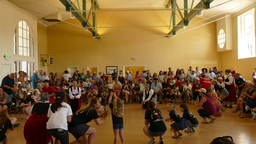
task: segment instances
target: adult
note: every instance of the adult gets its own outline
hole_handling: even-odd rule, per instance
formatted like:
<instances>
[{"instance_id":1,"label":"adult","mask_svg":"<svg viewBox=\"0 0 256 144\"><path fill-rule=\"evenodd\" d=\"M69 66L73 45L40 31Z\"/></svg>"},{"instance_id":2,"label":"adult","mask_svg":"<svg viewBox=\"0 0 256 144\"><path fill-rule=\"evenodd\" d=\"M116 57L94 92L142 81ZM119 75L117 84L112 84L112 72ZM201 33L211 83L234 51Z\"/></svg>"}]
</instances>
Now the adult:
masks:
<instances>
[{"instance_id":1,"label":"adult","mask_svg":"<svg viewBox=\"0 0 256 144\"><path fill-rule=\"evenodd\" d=\"M140 89L140 91L138 91L139 97L139 102L143 101L142 100L143 95L143 91L144 91L146 86L147 86L149 85L145 82L147 82L146 79L142 79L141 83L135 79L135 81L139 83Z\"/></svg>"},{"instance_id":2,"label":"adult","mask_svg":"<svg viewBox=\"0 0 256 144\"><path fill-rule=\"evenodd\" d=\"M220 100L223 100L228 97L229 93L226 88L218 84L218 83L215 79L214 81L213 79L212 84L214 87L215 91L217 94Z\"/></svg>"},{"instance_id":3,"label":"adult","mask_svg":"<svg viewBox=\"0 0 256 144\"><path fill-rule=\"evenodd\" d=\"M208 124L214 122L215 118L213 115L216 113L216 109L213 103L212 102L211 98L207 95L207 92L205 88L202 88L198 90L199 92L200 97L201 95L201 99L199 103L197 104L196 105L200 107L203 107L203 109L199 109L198 111L199 115L205 120L201 123ZM210 118L210 121L207 119Z\"/></svg>"},{"instance_id":4,"label":"adult","mask_svg":"<svg viewBox=\"0 0 256 144\"><path fill-rule=\"evenodd\" d=\"M15 73L10 73L9 75L5 76L2 80L1 86L3 90L3 91L7 93L10 100L11 99L12 101L12 91L16 91L18 90L14 89L14 84L15 84L14 80L15 76Z\"/></svg>"},{"instance_id":5,"label":"adult","mask_svg":"<svg viewBox=\"0 0 256 144\"><path fill-rule=\"evenodd\" d=\"M37 84L41 82L42 80L43 79L39 79L38 74L38 70L34 70L34 72L31 78L31 84L33 89L36 89L37 88Z\"/></svg>"},{"instance_id":6,"label":"adult","mask_svg":"<svg viewBox=\"0 0 256 144\"><path fill-rule=\"evenodd\" d=\"M163 95L162 89L162 85L159 81L158 78L154 78L153 80L155 81L151 84L151 89L153 89L155 94L156 95L154 95L152 100L155 101L156 104L158 100L161 104L162 103Z\"/></svg>"},{"instance_id":7,"label":"adult","mask_svg":"<svg viewBox=\"0 0 256 144\"><path fill-rule=\"evenodd\" d=\"M189 76L190 73L191 75L192 71L192 66L189 66L189 68L187 72L187 76Z\"/></svg>"},{"instance_id":8,"label":"adult","mask_svg":"<svg viewBox=\"0 0 256 144\"><path fill-rule=\"evenodd\" d=\"M142 77L140 72L138 70L135 75L135 79L140 82L142 81Z\"/></svg>"},{"instance_id":9,"label":"adult","mask_svg":"<svg viewBox=\"0 0 256 144\"><path fill-rule=\"evenodd\" d=\"M55 96L54 89L53 87L49 85L49 80L44 80L44 85L42 89L42 92L48 92L50 97L49 102L52 104L53 103L55 98L53 97Z\"/></svg>"},{"instance_id":10,"label":"adult","mask_svg":"<svg viewBox=\"0 0 256 144\"><path fill-rule=\"evenodd\" d=\"M85 74L86 78L92 78L91 72L89 71L88 70L86 76Z\"/></svg>"},{"instance_id":11,"label":"adult","mask_svg":"<svg viewBox=\"0 0 256 144\"><path fill-rule=\"evenodd\" d=\"M101 79L104 81L107 81L108 83L108 75L107 77L104 71L102 75L100 78Z\"/></svg>"},{"instance_id":12,"label":"adult","mask_svg":"<svg viewBox=\"0 0 256 144\"><path fill-rule=\"evenodd\" d=\"M73 81L77 81L78 82L81 78L80 73L79 75L78 70L73 73L73 78L72 76L73 80Z\"/></svg>"},{"instance_id":13,"label":"adult","mask_svg":"<svg viewBox=\"0 0 256 144\"><path fill-rule=\"evenodd\" d=\"M117 73L116 69L114 69L112 75L111 73L112 79L112 81L116 79L117 79Z\"/></svg>"},{"instance_id":14,"label":"adult","mask_svg":"<svg viewBox=\"0 0 256 144\"><path fill-rule=\"evenodd\" d=\"M131 93L131 88L132 90L130 83L129 85L128 80L124 80L124 84L122 86L122 93L125 97L125 103L128 104L129 102L130 97Z\"/></svg>"},{"instance_id":15,"label":"adult","mask_svg":"<svg viewBox=\"0 0 256 144\"><path fill-rule=\"evenodd\" d=\"M49 119L46 125L46 126L48 133L54 137L55 137L55 144L69 144L68 127L68 123L66 122L71 122L72 117L72 113L71 108L68 104L64 102L65 94L62 92L57 92L56 94L56 98L54 102L50 107L48 111L48 115Z\"/></svg>"},{"instance_id":16,"label":"adult","mask_svg":"<svg viewBox=\"0 0 256 144\"><path fill-rule=\"evenodd\" d=\"M24 76L24 71L20 71L18 72L19 76L17 79L18 83L19 81L21 85L23 87L25 87L26 83Z\"/></svg>"},{"instance_id":17,"label":"adult","mask_svg":"<svg viewBox=\"0 0 256 144\"><path fill-rule=\"evenodd\" d=\"M160 110L156 108L156 103L152 101L151 100L148 104L148 110L146 110L144 118L145 118L145 127L143 129L144 134L150 138L150 140L149 144L152 144L156 142L155 138L153 137L160 136L159 144L164 144L164 140L162 136L165 134L167 128L166 127L165 123L164 123L162 114Z\"/></svg>"},{"instance_id":18,"label":"adult","mask_svg":"<svg viewBox=\"0 0 256 144\"><path fill-rule=\"evenodd\" d=\"M242 78L240 73L235 73L234 76L236 87L237 93L237 97L240 97L242 91L245 85L245 82L243 78Z\"/></svg>"},{"instance_id":19,"label":"adult","mask_svg":"<svg viewBox=\"0 0 256 144\"><path fill-rule=\"evenodd\" d=\"M68 73L70 72L66 70L65 69L64 74L62 77L63 80L68 81L73 77Z\"/></svg>"},{"instance_id":20,"label":"adult","mask_svg":"<svg viewBox=\"0 0 256 144\"><path fill-rule=\"evenodd\" d=\"M8 97L8 95L5 91L4 93L2 87L0 87L0 109L8 109L8 108L10 105L11 101Z\"/></svg>"},{"instance_id":21,"label":"adult","mask_svg":"<svg viewBox=\"0 0 256 144\"><path fill-rule=\"evenodd\" d=\"M145 88L143 92L142 103L142 107L143 109L147 109L148 102L154 99L152 98L155 97L155 94L153 89L150 89L148 85L145 85Z\"/></svg>"},{"instance_id":22,"label":"adult","mask_svg":"<svg viewBox=\"0 0 256 144\"><path fill-rule=\"evenodd\" d=\"M252 108L256 107L256 92L255 92L256 90L254 88L254 83L250 82L252 81L248 81L246 82L246 86L248 89L247 91L242 93L245 97L243 98L239 98L237 102L237 106L235 110L232 112L238 112L236 111L240 110L240 118L244 118L244 113L245 105L250 106L248 107Z\"/></svg>"},{"instance_id":23,"label":"adult","mask_svg":"<svg viewBox=\"0 0 256 144\"><path fill-rule=\"evenodd\" d=\"M205 77L205 74L201 74L200 85L201 83L201 88L208 89L211 85L211 80L209 78Z\"/></svg>"},{"instance_id":24,"label":"adult","mask_svg":"<svg viewBox=\"0 0 256 144\"><path fill-rule=\"evenodd\" d=\"M44 80L46 80L46 73L44 74L45 73L41 70L39 70L38 77L38 78L42 80L38 82L43 83ZM49 80L49 79L48 78L48 80Z\"/></svg>"},{"instance_id":25,"label":"adult","mask_svg":"<svg viewBox=\"0 0 256 144\"><path fill-rule=\"evenodd\" d=\"M232 103L233 103L237 101L236 96L236 91L234 83L234 79L232 75L231 70L227 69L226 68L224 78L225 88L228 90L229 94L228 99L227 97L226 101L228 105L227 106L228 108L232 108Z\"/></svg>"},{"instance_id":26,"label":"adult","mask_svg":"<svg viewBox=\"0 0 256 144\"><path fill-rule=\"evenodd\" d=\"M196 76L195 71L193 70L189 73L188 74L188 79L190 82L194 82L193 81Z\"/></svg>"},{"instance_id":27,"label":"adult","mask_svg":"<svg viewBox=\"0 0 256 144\"><path fill-rule=\"evenodd\" d=\"M217 77L216 76L214 72L213 73L213 68L209 68L209 74L208 72L205 76L210 79L213 80Z\"/></svg>"},{"instance_id":28,"label":"adult","mask_svg":"<svg viewBox=\"0 0 256 144\"><path fill-rule=\"evenodd\" d=\"M34 105L32 109L31 115L27 120L24 126L24 137L26 141L26 144L47 144L51 142L51 135L47 132L46 128L46 124L48 120L47 113L48 113L49 105L49 94L47 93L42 93L40 102L35 104Z\"/></svg>"},{"instance_id":29,"label":"adult","mask_svg":"<svg viewBox=\"0 0 256 144\"><path fill-rule=\"evenodd\" d=\"M200 81L199 77L195 77L192 84L192 89L193 99L192 97L193 102L196 102L199 95L199 92L198 91L201 87Z\"/></svg>"},{"instance_id":30,"label":"adult","mask_svg":"<svg viewBox=\"0 0 256 144\"><path fill-rule=\"evenodd\" d=\"M91 99L88 105L84 108L80 110L75 114L73 115L72 120L69 124L69 132L77 139L69 144L84 144L88 143L89 144L93 144L96 136L96 129L86 124L92 120L94 120L97 125L101 125L104 121L108 114L108 112L106 111L100 116L98 115L98 111L96 110L100 110L101 106L99 100L95 97ZM89 135L88 138L85 136Z\"/></svg>"},{"instance_id":31,"label":"adult","mask_svg":"<svg viewBox=\"0 0 256 144\"><path fill-rule=\"evenodd\" d=\"M170 73L173 72L171 67L169 67L168 70L168 75L172 74Z\"/></svg>"},{"instance_id":32,"label":"adult","mask_svg":"<svg viewBox=\"0 0 256 144\"><path fill-rule=\"evenodd\" d=\"M121 92L122 88L121 84L120 83L116 78L112 88L112 92L110 92L116 94L116 96L120 97Z\"/></svg>"},{"instance_id":33,"label":"adult","mask_svg":"<svg viewBox=\"0 0 256 144\"><path fill-rule=\"evenodd\" d=\"M147 76L147 72L148 71L144 70L141 75L142 78L146 78Z\"/></svg>"},{"instance_id":34,"label":"adult","mask_svg":"<svg viewBox=\"0 0 256 144\"><path fill-rule=\"evenodd\" d=\"M92 79L93 80L97 83L98 83L99 79L98 74L97 76L96 72L93 72Z\"/></svg>"},{"instance_id":35,"label":"adult","mask_svg":"<svg viewBox=\"0 0 256 144\"><path fill-rule=\"evenodd\" d=\"M216 66L214 68L213 66L213 71L215 74L217 78L220 74L220 71L218 71L218 67Z\"/></svg>"},{"instance_id":36,"label":"adult","mask_svg":"<svg viewBox=\"0 0 256 144\"><path fill-rule=\"evenodd\" d=\"M73 81L73 87L72 85L69 89L69 95L70 103L69 103L71 107L73 114L77 112L81 107L82 100L81 95L82 95L81 90L82 89L78 86L77 81Z\"/></svg>"},{"instance_id":37,"label":"adult","mask_svg":"<svg viewBox=\"0 0 256 144\"><path fill-rule=\"evenodd\" d=\"M196 77L200 77L201 73L201 70L200 72L199 67L196 67L195 73L196 75Z\"/></svg>"},{"instance_id":38,"label":"adult","mask_svg":"<svg viewBox=\"0 0 256 144\"><path fill-rule=\"evenodd\" d=\"M163 71L161 70L160 69L158 76L159 82L162 83L164 82L164 78L165 76Z\"/></svg>"},{"instance_id":39,"label":"adult","mask_svg":"<svg viewBox=\"0 0 256 144\"><path fill-rule=\"evenodd\" d=\"M255 70L252 74L252 79L256 79L256 68L255 66Z\"/></svg>"},{"instance_id":40,"label":"adult","mask_svg":"<svg viewBox=\"0 0 256 144\"><path fill-rule=\"evenodd\" d=\"M127 71L127 78L125 79L127 79L129 84L132 84L132 80L133 80L132 76L131 71Z\"/></svg>"}]
</instances>

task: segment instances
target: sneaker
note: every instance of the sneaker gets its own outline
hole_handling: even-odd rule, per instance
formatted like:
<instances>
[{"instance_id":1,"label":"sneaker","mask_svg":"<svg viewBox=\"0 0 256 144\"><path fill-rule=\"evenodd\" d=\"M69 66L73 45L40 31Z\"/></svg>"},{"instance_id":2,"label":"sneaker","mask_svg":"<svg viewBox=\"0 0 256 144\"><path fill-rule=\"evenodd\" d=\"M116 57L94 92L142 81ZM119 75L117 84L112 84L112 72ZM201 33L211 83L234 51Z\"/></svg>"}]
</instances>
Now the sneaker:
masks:
<instances>
[{"instance_id":1,"label":"sneaker","mask_svg":"<svg viewBox=\"0 0 256 144\"><path fill-rule=\"evenodd\" d=\"M148 143L149 144L154 144L156 141L153 137Z\"/></svg>"},{"instance_id":2,"label":"sneaker","mask_svg":"<svg viewBox=\"0 0 256 144\"><path fill-rule=\"evenodd\" d=\"M159 144L164 144L164 139L162 137L159 142Z\"/></svg>"},{"instance_id":3,"label":"sneaker","mask_svg":"<svg viewBox=\"0 0 256 144\"><path fill-rule=\"evenodd\" d=\"M178 135L179 137L183 135L182 133L178 133Z\"/></svg>"},{"instance_id":4,"label":"sneaker","mask_svg":"<svg viewBox=\"0 0 256 144\"><path fill-rule=\"evenodd\" d=\"M160 141L159 144L164 144L164 141Z\"/></svg>"},{"instance_id":5,"label":"sneaker","mask_svg":"<svg viewBox=\"0 0 256 144\"><path fill-rule=\"evenodd\" d=\"M188 129L183 132L189 133L193 133L194 132L193 129Z\"/></svg>"},{"instance_id":6,"label":"sneaker","mask_svg":"<svg viewBox=\"0 0 256 144\"><path fill-rule=\"evenodd\" d=\"M20 123L15 123L17 124L13 124L13 127L17 127L20 126Z\"/></svg>"}]
</instances>

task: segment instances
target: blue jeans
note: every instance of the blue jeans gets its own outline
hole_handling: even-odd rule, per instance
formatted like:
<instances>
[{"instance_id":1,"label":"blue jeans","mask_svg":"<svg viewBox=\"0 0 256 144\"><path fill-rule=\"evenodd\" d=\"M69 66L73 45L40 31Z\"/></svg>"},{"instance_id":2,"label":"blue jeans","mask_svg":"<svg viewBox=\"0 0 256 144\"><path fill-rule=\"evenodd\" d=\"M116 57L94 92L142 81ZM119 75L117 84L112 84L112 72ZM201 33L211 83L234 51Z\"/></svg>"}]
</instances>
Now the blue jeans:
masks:
<instances>
[{"instance_id":1,"label":"blue jeans","mask_svg":"<svg viewBox=\"0 0 256 144\"><path fill-rule=\"evenodd\" d=\"M60 129L49 129L47 130L49 134L56 138L58 140L60 140L61 144L69 144L69 140L68 131L63 129L58 128Z\"/></svg>"}]
</instances>

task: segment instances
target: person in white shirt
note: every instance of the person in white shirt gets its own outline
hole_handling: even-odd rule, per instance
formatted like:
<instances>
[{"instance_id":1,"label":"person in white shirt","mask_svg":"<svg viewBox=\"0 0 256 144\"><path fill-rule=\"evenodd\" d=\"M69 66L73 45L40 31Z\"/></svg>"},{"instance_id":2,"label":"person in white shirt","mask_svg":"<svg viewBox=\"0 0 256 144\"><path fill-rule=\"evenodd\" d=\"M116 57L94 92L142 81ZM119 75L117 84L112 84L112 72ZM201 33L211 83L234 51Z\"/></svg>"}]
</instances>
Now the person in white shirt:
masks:
<instances>
[{"instance_id":1,"label":"person in white shirt","mask_svg":"<svg viewBox=\"0 0 256 144\"><path fill-rule=\"evenodd\" d=\"M195 71L196 77L200 77L201 73L201 72L197 66Z\"/></svg>"},{"instance_id":2,"label":"person in white shirt","mask_svg":"<svg viewBox=\"0 0 256 144\"><path fill-rule=\"evenodd\" d=\"M49 134L56 138L55 143L56 144L69 144L68 127L68 126L67 122L71 122L72 117L72 113L71 108L68 104L64 102L64 98L65 96L63 92L57 92L56 95L55 102L50 106L48 110L48 114L49 120L48 120L46 128Z\"/></svg>"},{"instance_id":3,"label":"person in white shirt","mask_svg":"<svg viewBox=\"0 0 256 144\"><path fill-rule=\"evenodd\" d=\"M81 98L82 92L81 94L81 89L82 88L78 87L77 81L73 81L73 86L69 88L69 95L71 108L73 113L76 113L81 107L81 102L82 104Z\"/></svg>"},{"instance_id":4,"label":"person in white shirt","mask_svg":"<svg viewBox=\"0 0 256 144\"><path fill-rule=\"evenodd\" d=\"M147 108L147 103L150 101L152 101L152 99L155 95L155 93L153 89L150 89L148 85L145 85L145 89L143 91L142 104L142 108L145 109Z\"/></svg>"},{"instance_id":5,"label":"person in white shirt","mask_svg":"<svg viewBox=\"0 0 256 144\"><path fill-rule=\"evenodd\" d=\"M65 81L69 81L70 77L71 78L73 77L68 73L70 72L66 70L65 69L64 74L62 77Z\"/></svg>"}]
</instances>

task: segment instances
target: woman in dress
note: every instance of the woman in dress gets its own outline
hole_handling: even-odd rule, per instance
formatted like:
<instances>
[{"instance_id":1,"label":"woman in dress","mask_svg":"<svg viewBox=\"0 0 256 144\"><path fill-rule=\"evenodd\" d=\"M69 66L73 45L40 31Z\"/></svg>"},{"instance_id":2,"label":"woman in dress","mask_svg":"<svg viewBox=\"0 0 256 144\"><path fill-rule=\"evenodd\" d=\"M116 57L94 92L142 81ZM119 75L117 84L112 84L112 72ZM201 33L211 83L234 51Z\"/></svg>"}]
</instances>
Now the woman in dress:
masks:
<instances>
[{"instance_id":1,"label":"woman in dress","mask_svg":"<svg viewBox=\"0 0 256 144\"><path fill-rule=\"evenodd\" d=\"M216 112L216 109L213 103L212 102L211 98L207 95L207 92L205 88L202 88L198 90L199 92L200 97L201 95L201 99L199 103L197 104L196 105L200 107L203 107L203 109L199 109L198 111L199 115L205 120L201 123L207 124L212 123L215 121L215 117L213 116ZM210 120L210 121L208 120L209 118Z\"/></svg>"},{"instance_id":2,"label":"woman in dress","mask_svg":"<svg viewBox=\"0 0 256 144\"><path fill-rule=\"evenodd\" d=\"M236 94L236 89L234 83L234 79L231 73L231 70L228 69L226 70L225 71L224 79L225 87L229 93L229 95L227 99L226 100L227 104L228 104L227 106L228 108L232 108L232 103L236 102L237 101Z\"/></svg>"},{"instance_id":3,"label":"woman in dress","mask_svg":"<svg viewBox=\"0 0 256 144\"><path fill-rule=\"evenodd\" d=\"M31 116L29 117L24 126L24 137L26 141L26 144L49 144L51 141L51 135L47 132L46 128L46 124L48 120L47 113L48 113L49 105L49 94L47 93L42 93L40 102L35 104L32 108Z\"/></svg>"}]
</instances>

